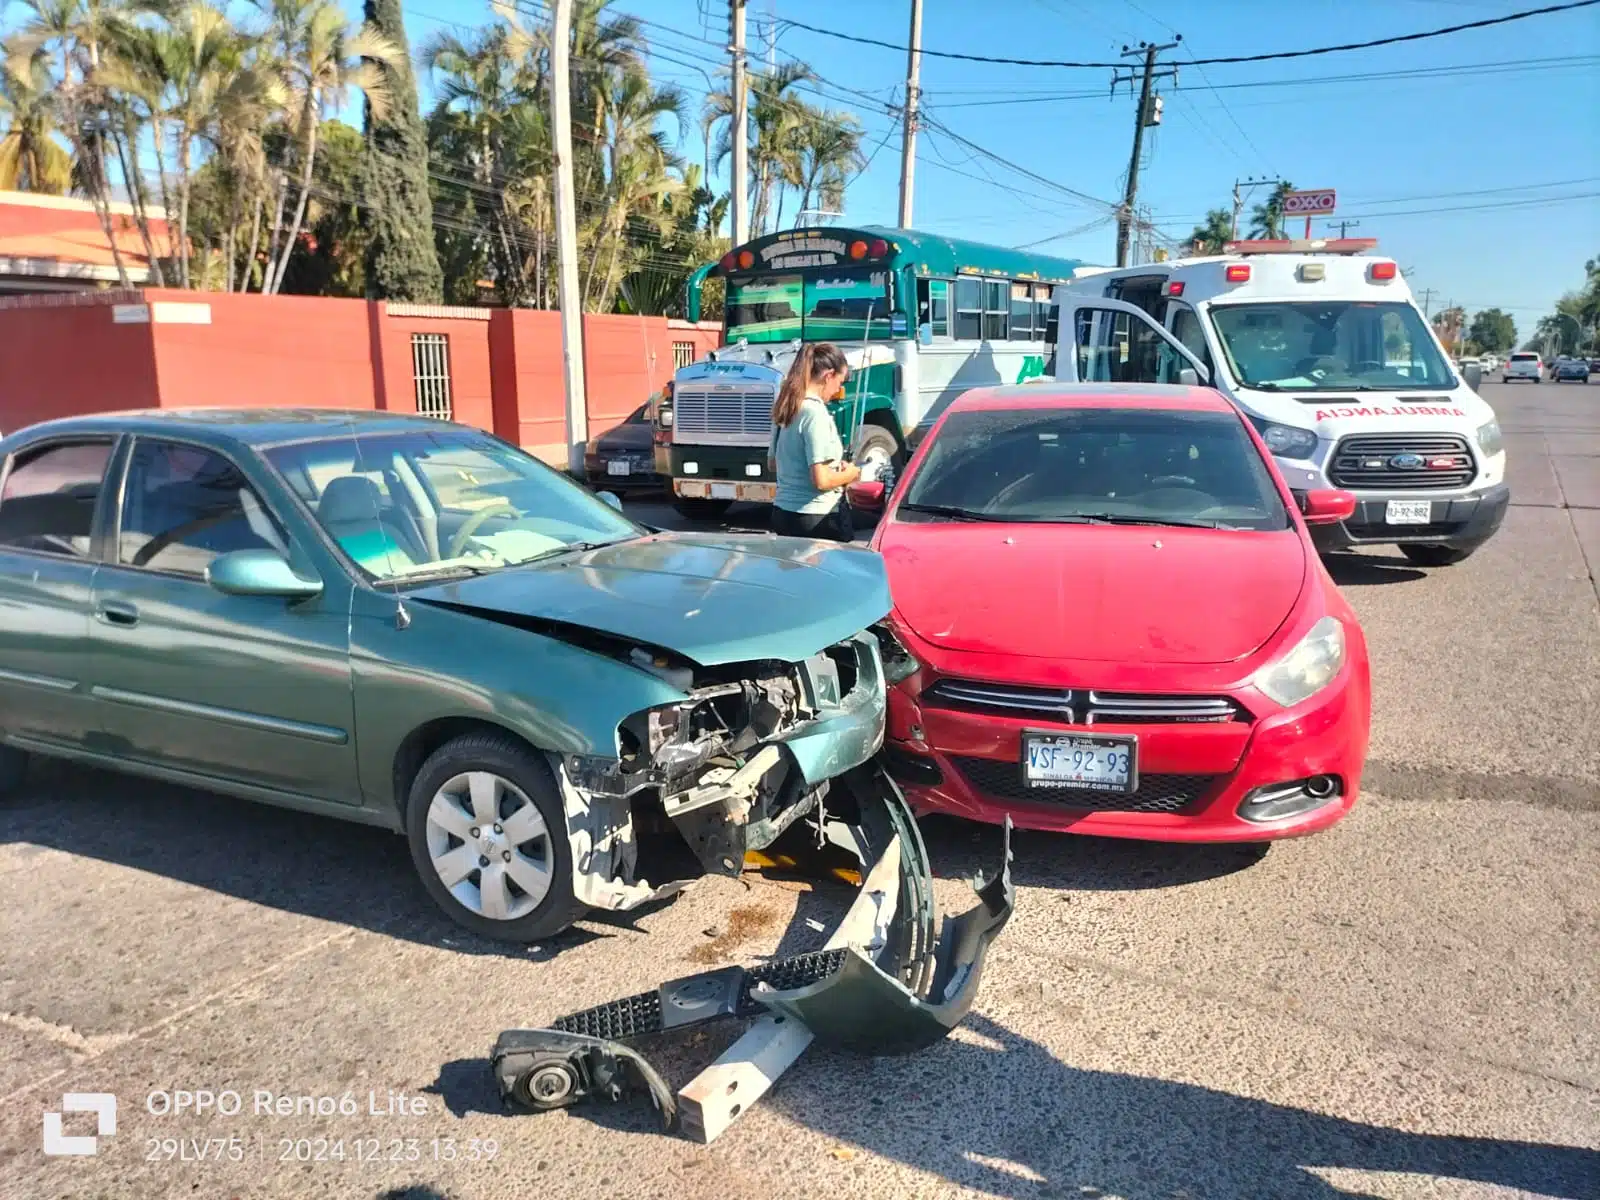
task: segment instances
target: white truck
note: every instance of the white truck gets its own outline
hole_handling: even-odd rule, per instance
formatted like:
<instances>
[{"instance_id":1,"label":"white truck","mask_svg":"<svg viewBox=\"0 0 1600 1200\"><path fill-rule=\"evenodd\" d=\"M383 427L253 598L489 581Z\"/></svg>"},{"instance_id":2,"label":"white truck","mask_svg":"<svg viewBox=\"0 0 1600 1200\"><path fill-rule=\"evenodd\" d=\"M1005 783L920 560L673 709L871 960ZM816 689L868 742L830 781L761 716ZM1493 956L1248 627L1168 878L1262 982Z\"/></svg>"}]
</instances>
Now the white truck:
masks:
<instances>
[{"instance_id":1,"label":"white truck","mask_svg":"<svg viewBox=\"0 0 1600 1200\"><path fill-rule=\"evenodd\" d=\"M1293 489L1341 488L1357 495L1356 511L1349 521L1312 530L1322 550L1391 543L1418 566L1447 566L1467 558L1499 529L1510 501L1503 439L1493 411L1452 365L1392 259L1376 256L1374 239L1228 243L1222 254L1128 267L1081 269L1073 283L1056 287L1057 343L1048 374L1061 381L1204 383L1226 394L1252 421Z\"/></svg>"}]
</instances>

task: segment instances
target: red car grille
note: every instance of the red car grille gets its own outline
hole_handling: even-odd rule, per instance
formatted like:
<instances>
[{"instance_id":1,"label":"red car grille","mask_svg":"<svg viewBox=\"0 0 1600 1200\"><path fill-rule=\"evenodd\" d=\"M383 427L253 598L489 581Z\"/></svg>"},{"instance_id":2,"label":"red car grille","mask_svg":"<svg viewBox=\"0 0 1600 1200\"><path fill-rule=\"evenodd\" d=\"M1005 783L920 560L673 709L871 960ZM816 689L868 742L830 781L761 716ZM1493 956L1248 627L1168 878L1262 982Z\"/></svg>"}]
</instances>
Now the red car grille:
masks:
<instances>
[{"instance_id":1,"label":"red car grille","mask_svg":"<svg viewBox=\"0 0 1600 1200\"><path fill-rule=\"evenodd\" d=\"M1064 808L1101 811L1161 813L1179 813L1200 799L1217 779L1216 775L1170 774L1153 774L1140 777L1135 792L1123 794L1063 788L1036 788L1026 785L1019 762L971 757L956 757L951 760L973 788L984 795L1001 800L1055 803Z\"/></svg>"},{"instance_id":2,"label":"red car grille","mask_svg":"<svg viewBox=\"0 0 1600 1200\"><path fill-rule=\"evenodd\" d=\"M920 701L926 706L1040 717L1056 722L1074 725L1219 723L1250 720L1250 715L1232 699L1218 696L1140 694L1107 692L1084 689L1058 689L944 678L923 692Z\"/></svg>"}]
</instances>

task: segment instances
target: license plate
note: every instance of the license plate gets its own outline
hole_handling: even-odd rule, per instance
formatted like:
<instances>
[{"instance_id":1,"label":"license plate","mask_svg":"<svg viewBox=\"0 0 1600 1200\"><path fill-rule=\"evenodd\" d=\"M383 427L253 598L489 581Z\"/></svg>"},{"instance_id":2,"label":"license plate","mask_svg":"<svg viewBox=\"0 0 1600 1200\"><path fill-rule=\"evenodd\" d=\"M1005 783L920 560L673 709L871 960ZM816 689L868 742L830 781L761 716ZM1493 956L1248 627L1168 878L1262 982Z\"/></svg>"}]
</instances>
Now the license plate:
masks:
<instances>
[{"instance_id":1,"label":"license plate","mask_svg":"<svg viewBox=\"0 0 1600 1200\"><path fill-rule=\"evenodd\" d=\"M738 499L749 502L760 503L771 503L775 497L775 486L770 484L741 484L738 488Z\"/></svg>"},{"instance_id":2,"label":"license plate","mask_svg":"<svg viewBox=\"0 0 1600 1200\"><path fill-rule=\"evenodd\" d=\"M1425 525L1431 522L1431 501L1408 501L1390 500L1386 506L1386 523L1393 525Z\"/></svg>"},{"instance_id":3,"label":"license plate","mask_svg":"<svg viewBox=\"0 0 1600 1200\"><path fill-rule=\"evenodd\" d=\"M628 476L631 472L631 465L626 461L614 460L607 463L607 473L611 476Z\"/></svg>"},{"instance_id":4,"label":"license plate","mask_svg":"<svg viewBox=\"0 0 1600 1200\"><path fill-rule=\"evenodd\" d=\"M1023 740L1022 763L1025 781L1030 788L1054 788L1127 793L1134 790L1137 778L1135 738L1099 738L1064 735L1025 735Z\"/></svg>"},{"instance_id":5,"label":"license plate","mask_svg":"<svg viewBox=\"0 0 1600 1200\"><path fill-rule=\"evenodd\" d=\"M711 498L732 500L737 498L736 484L730 483L711 483Z\"/></svg>"}]
</instances>

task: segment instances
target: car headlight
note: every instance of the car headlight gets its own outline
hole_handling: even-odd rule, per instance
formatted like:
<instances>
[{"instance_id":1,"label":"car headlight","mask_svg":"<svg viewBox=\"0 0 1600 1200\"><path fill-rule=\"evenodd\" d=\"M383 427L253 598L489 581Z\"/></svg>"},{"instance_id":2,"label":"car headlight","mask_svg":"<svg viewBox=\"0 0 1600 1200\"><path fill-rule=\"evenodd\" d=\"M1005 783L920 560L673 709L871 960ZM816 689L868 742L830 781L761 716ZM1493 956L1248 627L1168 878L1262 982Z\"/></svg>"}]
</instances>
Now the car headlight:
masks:
<instances>
[{"instance_id":1,"label":"car headlight","mask_svg":"<svg viewBox=\"0 0 1600 1200\"><path fill-rule=\"evenodd\" d=\"M1335 679L1345 659L1346 643L1343 623L1332 615L1318 621L1293 649L1257 674L1254 685L1272 700L1284 707L1291 707L1313 696Z\"/></svg>"},{"instance_id":2,"label":"car headlight","mask_svg":"<svg viewBox=\"0 0 1600 1200\"><path fill-rule=\"evenodd\" d=\"M894 633L885 621L872 626L871 631L878 640L886 685L893 686L908 678L920 669L920 664Z\"/></svg>"},{"instance_id":3,"label":"car headlight","mask_svg":"<svg viewBox=\"0 0 1600 1200\"><path fill-rule=\"evenodd\" d=\"M1316 433L1312 430L1260 420L1254 420L1258 432L1268 448L1275 456L1294 459L1309 459L1315 452L1318 440Z\"/></svg>"},{"instance_id":4,"label":"car headlight","mask_svg":"<svg viewBox=\"0 0 1600 1200\"><path fill-rule=\"evenodd\" d=\"M1499 454L1503 449L1504 444L1500 427L1496 421L1491 421L1477 429L1476 437L1481 448L1486 455L1491 456Z\"/></svg>"}]
</instances>

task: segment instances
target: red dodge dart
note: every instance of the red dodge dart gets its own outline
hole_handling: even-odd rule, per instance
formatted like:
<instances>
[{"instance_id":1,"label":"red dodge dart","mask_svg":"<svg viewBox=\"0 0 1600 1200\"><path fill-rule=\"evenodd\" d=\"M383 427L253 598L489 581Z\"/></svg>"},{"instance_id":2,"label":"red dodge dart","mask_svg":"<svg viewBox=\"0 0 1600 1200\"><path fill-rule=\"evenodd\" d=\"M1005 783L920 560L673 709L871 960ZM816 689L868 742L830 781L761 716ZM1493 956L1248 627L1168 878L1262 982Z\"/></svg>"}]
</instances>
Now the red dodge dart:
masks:
<instances>
[{"instance_id":1,"label":"red dodge dart","mask_svg":"<svg viewBox=\"0 0 1600 1200\"><path fill-rule=\"evenodd\" d=\"M1310 833L1335 824L1355 803L1369 735L1370 671L1362 630L1314 550L1306 525L1348 518L1355 497L1340 491L1291 492L1248 420L1215 391L1190 387L1044 383L969 392L950 405L886 500L881 482L852 485L855 505L885 508L872 543L886 559L895 607L879 632L890 682L887 763L917 808L1030 828L1171 841L1257 841Z\"/></svg>"}]
</instances>

